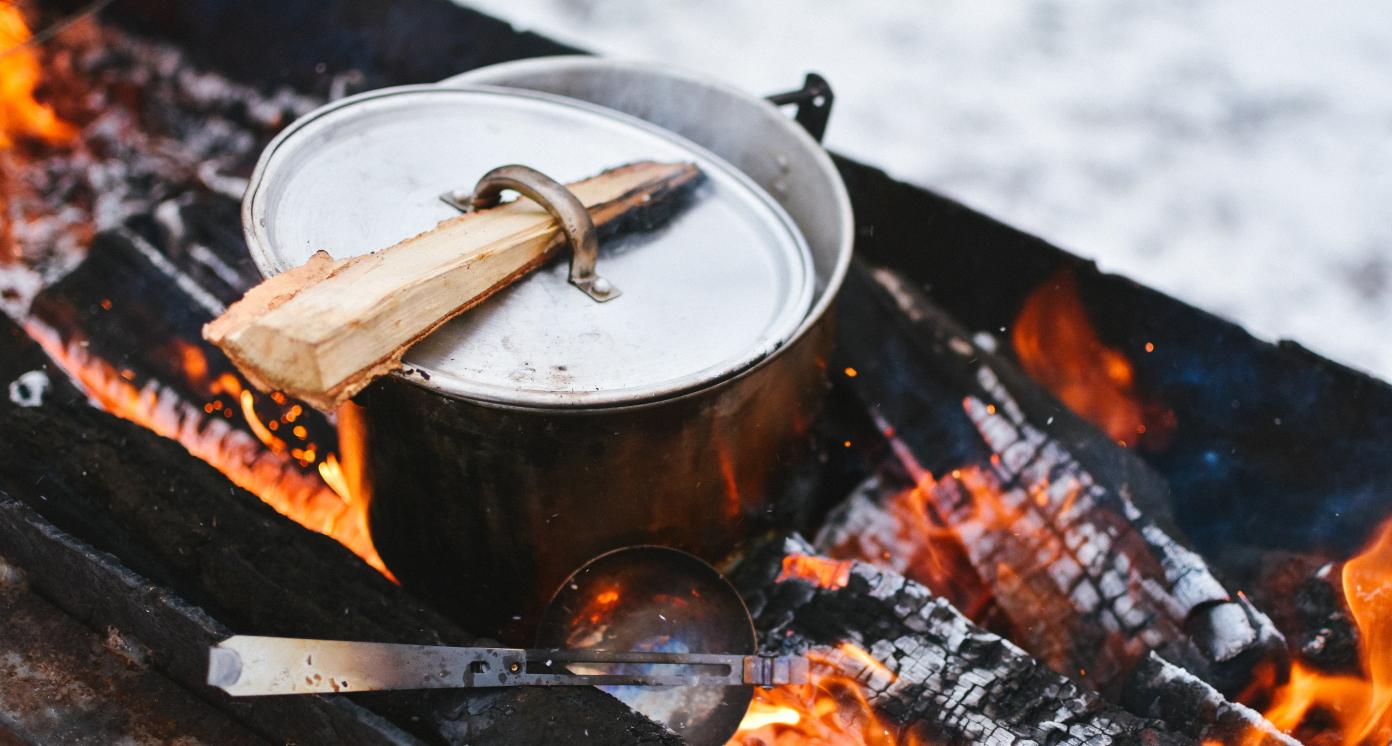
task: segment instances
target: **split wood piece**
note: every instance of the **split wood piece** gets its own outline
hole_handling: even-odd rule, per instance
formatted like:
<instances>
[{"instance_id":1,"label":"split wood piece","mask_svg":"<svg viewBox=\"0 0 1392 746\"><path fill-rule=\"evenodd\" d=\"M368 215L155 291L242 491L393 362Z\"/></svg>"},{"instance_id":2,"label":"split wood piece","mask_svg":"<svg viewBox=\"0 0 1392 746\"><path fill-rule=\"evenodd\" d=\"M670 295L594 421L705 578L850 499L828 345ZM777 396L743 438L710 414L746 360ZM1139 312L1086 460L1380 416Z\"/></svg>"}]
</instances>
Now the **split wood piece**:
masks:
<instances>
[{"instance_id":1,"label":"split wood piece","mask_svg":"<svg viewBox=\"0 0 1392 746\"><path fill-rule=\"evenodd\" d=\"M858 561L843 561L837 571L814 582L804 568L839 564L834 560L815 556L813 548L796 536L757 549L737 567L732 577L749 605L767 652L802 653L832 661L841 674L856 680L883 727L893 729L895 742L908 742L916 737L929 743L1042 744L1190 744L1191 738L1168 732L1161 723L1129 714L1035 660L1008 641L973 624L947 602L916 582ZM870 655L844 654L843 643L851 643Z\"/></svg>"},{"instance_id":2,"label":"split wood piece","mask_svg":"<svg viewBox=\"0 0 1392 746\"><path fill-rule=\"evenodd\" d=\"M558 222L544 209L527 198L515 202L449 219L432 229L377 252L336 261L320 250L306 264L263 282L202 330L204 337L224 350L248 379L263 390L278 389L328 412L377 378L398 368L406 349L446 322L537 267L566 243ZM620 167L569 186L602 232L637 213L666 206L700 180L701 173L694 164L642 162Z\"/></svg>"},{"instance_id":3,"label":"split wood piece","mask_svg":"<svg viewBox=\"0 0 1392 746\"><path fill-rule=\"evenodd\" d=\"M845 527L897 520L893 500L908 501L930 524L959 543L996 604L1011 621L1011 638L1056 670L1114 697L1147 654L1154 650L1231 695L1251 684L1258 668L1287 665L1286 644L1268 618L1217 581L1203 560L1143 511L1141 504L1164 507L1164 482L1090 426L1071 427L1075 419L1006 360L986 350L918 291L890 272L857 264L847 282L842 327L885 330L882 336L842 334L842 351L861 372L851 386L874 410L891 436L892 466L907 477L853 500L829 519L818 544L828 549L848 546ZM910 567L909 576L931 584L932 576ZM860 555L869 562L883 561L876 555Z\"/></svg>"},{"instance_id":4,"label":"split wood piece","mask_svg":"<svg viewBox=\"0 0 1392 746\"><path fill-rule=\"evenodd\" d=\"M38 407L15 407L0 417L0 544L6 557L24 568L32 588L93 629L115 628L146 648L152 665L272 741L377 743L393 740L384 733L408 731L431 742L551 743L587 729L601 742L675 743L674 737L601 692L583 688L380 694L360 698L262 698L234 701L205 687L207 647L232 632L422 644L468 645L473 637L375 572L334 541L290 522L167 439L87 406L51 402ZM23 353L26 339L0 333L0 359Z\"/></svg>"}]
</instances>

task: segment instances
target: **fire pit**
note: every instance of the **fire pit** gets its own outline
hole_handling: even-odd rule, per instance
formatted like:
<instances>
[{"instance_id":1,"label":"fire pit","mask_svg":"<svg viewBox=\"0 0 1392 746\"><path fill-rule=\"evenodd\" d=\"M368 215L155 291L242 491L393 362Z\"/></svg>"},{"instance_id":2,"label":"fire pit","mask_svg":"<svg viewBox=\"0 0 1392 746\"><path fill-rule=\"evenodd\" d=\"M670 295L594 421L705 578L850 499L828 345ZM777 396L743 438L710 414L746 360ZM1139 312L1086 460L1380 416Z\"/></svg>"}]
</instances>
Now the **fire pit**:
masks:
<instances>
[{"instance_id":1,"label":"fire pit","mask_svg":"<svg viewBox=\"0 0 1392 746\"><path fill-rule=\"evenodd\" d=\"M756 690L734 743L1387 743L1392 734L1391 609L1380 591L1392 582L1392 532L1384 490L1392 475L1392 395L1387 386L1290 345L1268 346L1235 327L859 163L837 159L856 217L856 257L835 310L835 351L818 370L831 384L824 412L804 425L812 444L768 514L765 533L729 545L718 561L752 614L761 654L806 658L812 682ZM173 8L122 0L107 7L0 3L0 385L0 594L6 597L4 648L0 732L37 743L61 739L79 721L98 739L195 737L218 741L535 743L588 738L600 743L675 743L675 736L602 691L587 687L466 689L235 699L206 685L208 647L234 634L485 648L503 629L461 628L455 599L405 593L375 549L366 522L371 485L364 484L361 420L348 408L331 418L278 392L258 392L199 330L260 279L240 232L238 207L257 156L282 127L324 102L387 85L432 83L488 63L572 51L440 0L296 4L199 2ZM541 87L530 61L494 82ZM671 128L647 98L616 106Z\"/></svg>"}]
</instances>

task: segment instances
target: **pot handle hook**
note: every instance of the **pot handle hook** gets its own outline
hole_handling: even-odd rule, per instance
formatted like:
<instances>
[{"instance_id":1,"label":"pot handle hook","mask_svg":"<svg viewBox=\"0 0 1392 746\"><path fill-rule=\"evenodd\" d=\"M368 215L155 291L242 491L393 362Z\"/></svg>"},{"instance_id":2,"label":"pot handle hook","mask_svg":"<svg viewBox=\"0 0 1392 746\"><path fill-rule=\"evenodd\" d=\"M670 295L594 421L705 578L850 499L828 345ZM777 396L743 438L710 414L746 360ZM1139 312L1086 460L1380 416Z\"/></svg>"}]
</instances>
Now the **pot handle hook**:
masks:
<instances>
[{"instance_id":1,"label":"pot handle hook","mask_svg":"<svg viewBox=\"0 0 1392 746\"><path fill-rule=\"evenodd\" d=\"M578 198L562 184L530 167L514 164L495 168L480 178L472 193L466 196L458 192L447 192L441 195L441 200L465 213L497 206L504 190L511 189L539 204L559 222L571 248L569 281L596 302L606 302L619 296L621 291L596 273L598 246L597 232L588 211Z\"/></svg>"}]
</instances>

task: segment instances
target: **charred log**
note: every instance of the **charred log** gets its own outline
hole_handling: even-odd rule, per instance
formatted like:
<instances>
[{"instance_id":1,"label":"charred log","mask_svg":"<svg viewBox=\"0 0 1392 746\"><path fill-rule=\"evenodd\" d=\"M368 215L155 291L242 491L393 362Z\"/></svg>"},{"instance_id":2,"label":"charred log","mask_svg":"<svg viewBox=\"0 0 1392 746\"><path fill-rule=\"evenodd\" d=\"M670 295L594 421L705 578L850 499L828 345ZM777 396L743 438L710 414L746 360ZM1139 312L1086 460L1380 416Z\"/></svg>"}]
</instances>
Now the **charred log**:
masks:
<instances>
[{"instance_id":1,"label":"charred log","mask_svg":"<svg viewBox=\"0 0 1392 746\"><path fill-rule=\"evenodd\" d=\"M884 335L841 334L842 351L863 372L852 387L882 421L895 466L910 478L891 492L920 504L933 523L951 533L1013 627L1012 638L1053 667L1103 691L1117 693L1134 667L1155 650L1230 694L1245 688L1259 666L1284 667L1285 643L1267 618L1218 582L1201 558L1163 526L1168 490L1157 474L1070 413L1005 360L976 343L932 302L891 272L856 266L848 282L842 329L885 329ZM837 522L870 520L845 515L830 521L822 546L837 545ZM885 510L883 500L848 505L846 510Z\"/></svg>"},{"instance_id":2,"label":"charred log","mask_svg":"<svg viewBox=\"0 0 1392 746\"><path fill-rule=\"evenodd\" d=\"M1359 674L1362 670L1359 629L1350 612L1344 594L1340 564L1324 556L1292 553L1276 550L1266 551L1248 547L1232 547L1225 553L1227 565L1236 568L1236 577L1257 604L1270 613L1272 620L1289 641L1293 655L1313 668L1331 674Z\"/></svg>"},{"instance_id":3,"label":"charred log","mask_svg":"<svg viewBox=\"0 0 1392 746\"><path fill-rule=\"evenodd\" d=\"M25 331L4 315L0 313L0 350L6 354L0 354L0 403L0 416L10 409L17 407L33 407L57 402L74 403L82 401L82 395L71 383L67 376L38 346L31 343Z\"/></svg>"},{"instance_id":4,"label":"charred log","mask_svg":"<svg viewBox=\"0 0 1392 746\"><path fill-rule=\"evenodd\" d=\"M6 742L5 733L26 743L167 743L179 740L246 746L265 742L167 678L147 668L139 652L130 650L119 635L103 636L86 628L24 587L19 570L0 561L0 742Z\"/></svg>"},{"instance_id":5,"label":"charred log","mask_svg":"<svg viewBox=\"0 0 1392 746\"><path fill-rule=\"evenodd\" d=\"M1122 743L1191 744L1190 738L1168 732L1160 722L1131 715L1048 668L1006 640L976 626L921 584L861 562L849 562L843 578L818 583L784 569L789 559L814 553L812 547L796 537L764 547L739 564L734 579L752 610L767 652L804 653L810 650L834 650L849 641L870 654L873 662L846 655L836 658L839 667L861 682L867 698L882 720L899 729L900 740L911 734L937 743L1044 744Z\"/></svg>"},{"instance_id":6,"label":"charred log","mask_svg":"<svg viewBox=\"0 0 1392 746\"><path fill-rule=\"evenodd\" d=\"M134 573L114 557L68 535L0 488L0 537L7 561L21 564L34 589L88 628L117 634L134 654L191 691L200 692L204 665L200 652L230 632L209 616L148 579ZM226 698L210 702L252 730L270 737L309 742L332 740L348 744L409 743L415 741L405 731L346 698L243 702L237 703Z\"/></svg>"},{"instance_id":7,"label":"charred log","mask_svg":"<svg viewBox=\"0 0 1392 746\"><path fill-rule=\"evenodd\" d=\"M207 644L229 632L435 644L467 644L472 637L409 596L329 538L302 529L187 454L178 444L86 406L52 405L13 409L0 416L0 491L8 497L0 531L7 556L26 570L35 589L93 629L115 626L146 647L155 666L275 741L296 730L293 717L262 717L263 708L288 707L285 700L232 701L202 685ZM670 736L608 696L592 689L516 690L354 695L351 700L425 739L436 742L537 743L588 729L598 740L662 742ZM309 724L333 727L319 699L319 716L300 716ZM328 706L347 706L349 699L333 699Z\"/></svg>"},{"instance_id":8,"label":"charred log","mask_svg":"<svg viewBox=\"0 0 1392 746\"><path fill-rule=\"evenodd\" d=\"M1246 746L1298 746L1299 742L1278 730L1259 713L1239 703L1230 702L1209 685L1183 669L1152 653L1135 669L1120 699L1130 712L1161 720L1174 730L1206 743L1239 744Z\"/></svg>"},{"instance_id":9,"label":"charred log","mask_svg":"<svg viewBox=\"0 0 1392 746\"><path fill-rule=\"evenodd\" d=\"M208 278L194 279L164 253L175 249L158 247L133 230L121 228L97 234L82 264L37 295L30 308L30 327L51 350L105 364L137 391L153 385L163 398L183 401L199 419L219 419L254 442L264 439L247 420L237 395L247 387L229 360L216 347L201 340L201 326L223 309L219 287L204 285ZM290 447L315 445L321 454L335 448L334 428L317 413L303 406L292 422L308 433L303 439L292 435L289 426L269 433L284 444L282 456L291 463L297 460L289 454ZM267 428L295 406L295 402L260 397L255 401L257 415ZM312 472L314 467L291 464L303 472Z\"/></svg>"}]
</instances>

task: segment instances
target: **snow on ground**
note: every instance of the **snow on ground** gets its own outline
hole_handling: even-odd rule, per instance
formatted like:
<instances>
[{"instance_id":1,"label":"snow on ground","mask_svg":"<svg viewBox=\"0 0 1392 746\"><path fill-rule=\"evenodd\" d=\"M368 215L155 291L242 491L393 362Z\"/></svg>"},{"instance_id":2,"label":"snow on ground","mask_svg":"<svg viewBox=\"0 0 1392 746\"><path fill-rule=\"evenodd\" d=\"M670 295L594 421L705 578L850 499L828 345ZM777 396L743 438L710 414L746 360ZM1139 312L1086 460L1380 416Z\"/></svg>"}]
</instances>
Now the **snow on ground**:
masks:
<instances>
[{"instance_id":1,"label":"snow on ground","mask_svg":"<svg viewBox=\"0 0 1392 746\"><path fill-rule=\"evenodd\" d=\"M1265 338L1289 337L1335 359L1392 379L1392 232L1392 20L1382 0L1313 4L1281 0L1072 2L1032 0L1010 3L908 0L668 0L642 3L607 0L475 0L474 6L529 29L611 56L654 60L699 69L763 94L798 86L806 69L824 73L838 94L827 138L830 147L947 195L1164 291L1239 322Z\"/></svg>"}]
</instances>

